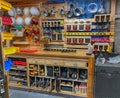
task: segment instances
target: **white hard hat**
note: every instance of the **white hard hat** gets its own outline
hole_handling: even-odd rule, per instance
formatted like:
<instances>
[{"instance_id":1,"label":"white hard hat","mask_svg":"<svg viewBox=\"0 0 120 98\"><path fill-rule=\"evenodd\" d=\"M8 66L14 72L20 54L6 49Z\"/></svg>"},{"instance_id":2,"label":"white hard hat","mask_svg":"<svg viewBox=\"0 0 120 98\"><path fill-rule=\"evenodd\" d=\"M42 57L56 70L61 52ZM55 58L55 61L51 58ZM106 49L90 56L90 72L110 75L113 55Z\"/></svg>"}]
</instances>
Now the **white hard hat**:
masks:
<instances>
[{"instance_id":1,"label":"white hard hat","mask_svg":"<svg viewBox=\"0 0 120 98\"><path fill-rule=\"evenodd\" d=\"M39 10L35 7L31 7L30 9L30 13L35 16L39 16L40 14Z\"/></svg>"},{"instance_id":2,"label":"white hard hat","mask_svg":"<svg viewBox=\"0 0 120 98\"><path fill-rule=\"evenodd\" d=\"M29 7L25 7L23 11L25 16L30 16L30 11Z\"/></svg>"},{"instance_id":3,"label":"white hard hat","mask_svg":"<svg viewBox=\"0 0 120 98\"><path fill-rule=\"evenodd\" d=\"M12 25L15 25L16 21L14 17L11 17L12 21Z\"/></svg>"},{"instance_id":4,"label":"white hard hat","mask_svg":"<svg viewBox=\"0 0 120 98\"><path fill-rule=\"evenodd\" d=\"M12 17L16 16L16 13L15 8L12 8L12 9L8 11L8 15Z\"/></svg>"},{"instance_id":5,"label":"white hard hat","mask_svg":"<svg viewBox=\"0 0 120 98\"><path fill-rule=\"evenodd\" d=\"M25 23L26 25L30 25L31 23L31 17L26 17L25 19Z\"/></svg>"},{"instance_id":6,"label":"white hard hat","mask_svg":"<svg viewBox=\"0 0 120 98\"><path fill-rule=\"evenodd\" d=\"M18 15L23 15L22 9L19 7L18 8L17 6L16 11Z\"/></svg>"},{"instance_id":7,"label":"white hard hat","mask_svg":"<svg viewBox=\"0 0 120 98\"><path fill-rule=\"evenodd\" d=\"M23 25L24 23L24 21L22 17L18 17L16 20L16 24L19 25Z\"/></svg>"}]
</instances>

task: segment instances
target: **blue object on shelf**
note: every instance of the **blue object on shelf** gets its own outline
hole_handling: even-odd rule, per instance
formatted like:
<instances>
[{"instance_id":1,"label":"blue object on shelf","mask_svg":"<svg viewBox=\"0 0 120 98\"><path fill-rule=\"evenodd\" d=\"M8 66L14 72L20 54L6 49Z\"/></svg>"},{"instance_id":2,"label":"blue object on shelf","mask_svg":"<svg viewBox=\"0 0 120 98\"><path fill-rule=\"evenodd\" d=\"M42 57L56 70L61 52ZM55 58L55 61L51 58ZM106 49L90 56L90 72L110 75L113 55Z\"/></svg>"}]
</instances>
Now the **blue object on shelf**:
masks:
<instances>
[{"instance_id":1,"label":"blue object on shelf","mask_svg":"<svg viewBox=\"0 0 120 98\"><path fill-rule=\"evenodd\" d=\"M62 86L61 85L61 89L64 91L67 91L72 92L72 87Z\"/></svg>"},{"instance_id":2,"label":"blue object on shelf","mask_svg":"<svg viewBox=\"0 0 120 98\"><path fill-rule=\"evenodd\" d=\"M70 4L73 3L74 4L76 8L83 8L84 10L84 14L76 17L77 16L73 16L72 18L83 19L93 18L95 14L99 14L99 10L101 9L101 5L104 6L102 7L106 9L106 1L104 0L102 0L102 4L100 1L101 0L91 0L93 1L89 0L66 0L66 1L68 5L68 11L70 8ZM90 10L87 9L90 8Z\"/></svg>"},{"instance_id":3,"label":"blue object on shelf","mask_svg":"<svg viewBox=\"0 0 120 98\"><path fill-rule=\"evenodd\" d=\"M14 28L19 29L21 29L25 27L22 25L17 25L15 26L14 27Z\"/></svg>"},{"instance_id":4,"label":"blue object on shelf","mask_svg":"<svg viewBox=\"0 0 120 98\"><path fill-rule=\"evenodd\" d=\"M6 60L8 61L4 61L4 67L6 71L8 71L12 68L13 64L13 61L11 60Z\"/></svg>"},{"instance_id":5,"label":"blue object on shelf","mask_svg":"<svg viewBox=\"0 0 120 98\"><path fill-rule=\"evenodd\" d=\"M95 3L91 3L88 5L88 9L89 13L96 13L98 10L98 5Z\"/></svg>"},{"instance_id":6,"label":"blue object on shelf","mask_svg":"<svg viewBox=\"0 0 120 98\"><path fill-rule=\"evenodd\" d=\"M65 3L65 0L48 0L48 2L46 3L51 4L56 4Z\"/></svg>"},{"instance_id":7,"label":"blue object on shelf","mask_svg":"<svg viewBox=\"0 0 120 98\"><path fill-rule=\"evenodd\" d=\"M27 82L22 82L23 87L24 86L27 86Z\"/></svg>"}]
</instances>

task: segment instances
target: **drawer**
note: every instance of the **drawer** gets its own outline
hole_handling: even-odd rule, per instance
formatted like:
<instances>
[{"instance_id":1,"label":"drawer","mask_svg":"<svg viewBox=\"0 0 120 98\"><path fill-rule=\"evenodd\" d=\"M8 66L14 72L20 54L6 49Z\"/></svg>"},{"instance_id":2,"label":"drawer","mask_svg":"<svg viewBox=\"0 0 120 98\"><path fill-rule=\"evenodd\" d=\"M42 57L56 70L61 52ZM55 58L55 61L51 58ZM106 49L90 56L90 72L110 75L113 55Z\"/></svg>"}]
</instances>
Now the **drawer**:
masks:
<instances>
[{"instance_id":1,"label":"drawer","mask_svg":"<svg viewBox=\"0 0 120 98\"><path fill-rule=\"evenodd\" d=\"M45 64L47 65L58 66L63 66L65 64L63 60L45 60Z\"/></svg>"},{"instance_id":2,"label":"drawer","mask_svg":"<svg viewBox=\"0 0 120 98\"><path fill-rule=\"evenodd\" d=\"M53 65L56 66L63 66L65 64L64 61L60 60L53 60Z\"/></svg>"},{"instance_id":3,"label":"drawer","mask_svg":"<svg viewBox=\"0 0 120 98\"><path fill-rule=\"evenodd\" d=\"M87 67L87 62L83 61L77 63L77 68L87 68L88 66Z\"/></svg>"},{"instance_id":4,"label":"drawer","mask_svg":"<svg viewBox=\"0 0 120 98\"><path fill-rule=\"evenodd\" d=\"M30 58L28 58L27 61L29 63L34 64L34 59Z\"/></svg>"},{"instance_id":5,"label":"drawer","mask_svg":"<svg viewBox=\"0 0 120 98\"><path fill-rule=\"evenodd\" d=\"M53 60L51 60L47 59L49 60L45 60L45 64L48 65L53 65Z\"/></svg>"},{"instance_id":6,"label":"drawer","mask_svg":"<svg viewBox=\"0 0 120 98\"><path fill-rule=\"evenodd\" d=\"M87 66L87 62L81 61L82 62L78 61L65 61L64 67L68 67L81 68L86 68Z\"/></svg>"},{"instance_id":7,"label":"drawer","mask_svg":"<svg viewBox=\"0 0 120 98\"><path fill-rule=\"evenodd\" d=\"M41 65L45 65L45 59L39 59L38 64Z\"/></svg>"},{"instance_id":8,"label":"drawer","mask_svg":"<svg viewBox=\"0 0 120 98\"><path fill-rule=\"evenodd\" d=\"M76 62L72 61L64 61L64 67L76 67Z\"/></svg>"},{"instance_id":9,"label":"drawer","mask_svg":"<svg viewBox=\"0 0 120 98\"><path fill-rule=\"evenodd\" d=\"M45 59L33 58L28 58L28 63L35 64L45 64Z\"/></svg>"}]
</instances>

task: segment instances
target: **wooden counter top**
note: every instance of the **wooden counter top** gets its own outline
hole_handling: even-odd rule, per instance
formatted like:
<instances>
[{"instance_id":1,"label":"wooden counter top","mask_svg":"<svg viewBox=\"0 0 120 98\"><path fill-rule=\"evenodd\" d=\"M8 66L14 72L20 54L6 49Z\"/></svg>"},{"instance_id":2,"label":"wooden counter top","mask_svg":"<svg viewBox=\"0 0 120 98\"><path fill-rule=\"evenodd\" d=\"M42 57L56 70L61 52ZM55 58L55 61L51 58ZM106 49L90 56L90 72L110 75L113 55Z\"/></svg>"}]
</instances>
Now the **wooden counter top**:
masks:
<instances>
[{"instance_id":1,"label":"wooden counter top","mask_svg":"<svg viewBox=\"0 0 120 98\"><path fill-rule=\"evenodd\" d=\"M92 57L94 57L94 55L86 55L86 52L88 51L83 50L79 51L81 50L74 52L60 52L46 51L41 51L34 53L18 53L10 55L7 56L19 56L17 55L22 56L42 56L45 57L43 56L52 57L62 57L75 58L81 58L86 59Z\"/></svg>"}]
</instances>

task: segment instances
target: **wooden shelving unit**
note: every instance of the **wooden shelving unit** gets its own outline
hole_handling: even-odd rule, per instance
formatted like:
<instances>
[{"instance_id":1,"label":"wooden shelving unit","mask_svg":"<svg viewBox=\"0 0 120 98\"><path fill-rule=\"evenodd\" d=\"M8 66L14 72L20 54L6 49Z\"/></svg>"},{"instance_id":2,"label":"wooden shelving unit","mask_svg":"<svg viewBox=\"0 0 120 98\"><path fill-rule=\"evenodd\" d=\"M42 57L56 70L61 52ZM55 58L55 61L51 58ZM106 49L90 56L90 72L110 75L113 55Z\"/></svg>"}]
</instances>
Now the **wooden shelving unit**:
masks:
<instances>
[{"instance_id":1,"label":"wooden shelving unit","mask_svg":"<svg viewBox=\"0 0 120 98\"><path fill-rule=\"evenodd\" d=\"M56 9L57 14L56 14L52 16L45 17L45 16L41 14L38 18L39 18L39 22L38 29L40 32L39 37L40 39L38 44L34 43L30 37L29 42L24 39L28 36L24 37L22 37L14 36L14 40L13 45L17 46L23 49L24 51L24 48L28 48L32 49L32 47L39 50L37 51L39 52L28 54L30 53L25 53L10 55L7 58L20 61L25 63L18 64L14 64L12 68L9 72L8 74L9 86L20 88L38 90L50 92L66 94L76 96L84 97L89 98L93 98L93 94L94 72L94 59L93 55L89 56L86 55L86 51L84 52L83 50L88 48L88 43L90 43L94 42L93 47L94 51L97 45L97 51L101 51L100 50L102 44L102 52L103 50L104 52L107 45L107 50L108 52L112 52L113 48L114 37L115 11L116 0L111 0L111 10L109 14L97 14L91 19L86 19L83 24L81 20L76 18L77 17L73 17L73 19L67 18L66 16L62 16L58 14L61 7L64 5L66 12L69 6L67 3L59 4L51 4L53 5L46 4L46 0L39 2L39 0L35 1L29 0L31 1L25 1L23 5L21 1L22 0L19 1L15 0L9 1L14 4L15 7L19 6L23 7L28 6L36 6L39 8L40 12L45 8L51 9L54 6ZM99 23L106 25L103 29L100 27L102 31L102 32L96 29L98 29L97 25L93 25L94 23L98 24ZM106 41L102 39L104 41L100 41L100 38L104 36L111 40ZM93 36L96 36L99 41L95 41ZM90 26L90 29L85 29L87 24L88 25ZM80 28L76 30L72 26L76 26ZM46 32L43 30L48 29L47 33L49 34L46 37ZM69 25L71 25L71 30L67 30ZM81 31L80 26L80 25L85 27ZM105 28L109 23L109 25L107 28L111 30L106 30L106 28ZM41 49L49 49L46 51L41 51ZM60 51L64 49L68 49L69 51ZM98 17L100 21L96 21L96 17ZM44 22L48 26L43 26ZM4 38L12 38L10 37L5 37L5 35L4 34ZM2 45L1 40L0 38L0 45ZM102 21L102 16L104 19L104 21ZM39 4L43 2L43 5ZM27 17L23 15L23 18ZM109 16L109 19L107 19L107 16ZM54 27L52 24L54 21ZM24 29L26 28L27 29L29 27L25 27ZM51 29L53 29L52 32L51 31L50 33ZM95 27L96 31L94 32ZM20 40L22 39L24 40L23 41ZM98 46L98 42L100 43ZM79 49L83 49L82 51ZM49 27L50 24L50 29ZM57 26L57 31L56 29ZM1 38L1 33L0 36ZM72 51L69 50L71 49ZM76 51L73 50L75 49Z\"/></svg>"},{"instance_id":2,"label":"wooden shelving unit","mask_svg":"<svg viewBox=\"0 0 120 98\"><path fill-rule=\"evenodd\" d=\"M79 56L79 52L78 54L74 54L74 57L68 53L68 56L56 56L58 55L54 52L53 51L54 55L47 55L49 54L43 55L43 52L40 52L42 53L32 55L30 54L25 54L19 55L21 54L13 55L9 55L9 57L10 59L15 58L15 60L23 58L26 60L26 65L24 69L23 69L17 66L19 65L14 65L12 69L10 70L9 75L9 86L21 88L38 90L50 92L66 94L76 96L86 97L89 98L93 98L93 87L94 69L94 57L92 56L87 56L84 51L84 56ZM15 80L17 81L16 83L12 80L10 80L11 76L13 78L18 77L22 79ZM26 74L25 75L21 74L15 74L20 72L26 72ZM26 82L26 85L23 84L25 83L19 83L21 82ZM61 53L61 55L63 54L65 53ZM14 73L11 72L14 71ZM14 59L13 60L14 62Z\"/></svg>"},{"instance_id":3,"label":"wooden shelving unit","mask_svg":"<svg viewBox=\"0 0 120 98\"><path fill-rule=\"evenodd\" d=\"M23 63L20 64L20 63L17 64L17 63L14 63L13 67L11 69L8 74L9 74L9 79L7 80L9 80L11 85L14 85L20 87L27 87L28 83L27 76L27 66L25 65L24 66L22 65ZM26 62L24 58L21 58L17 61L19 62L23 62L21 61L24 60L24 64ZM14 58L11 59L13 60L16 62L16 59ZM10 59L12 58L8 58Z\"/></svg>"}]
</instances>

